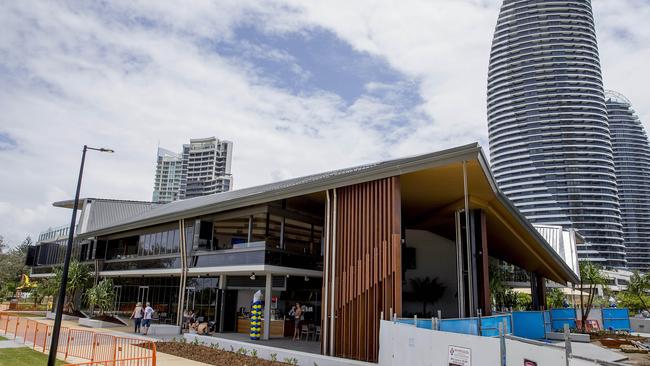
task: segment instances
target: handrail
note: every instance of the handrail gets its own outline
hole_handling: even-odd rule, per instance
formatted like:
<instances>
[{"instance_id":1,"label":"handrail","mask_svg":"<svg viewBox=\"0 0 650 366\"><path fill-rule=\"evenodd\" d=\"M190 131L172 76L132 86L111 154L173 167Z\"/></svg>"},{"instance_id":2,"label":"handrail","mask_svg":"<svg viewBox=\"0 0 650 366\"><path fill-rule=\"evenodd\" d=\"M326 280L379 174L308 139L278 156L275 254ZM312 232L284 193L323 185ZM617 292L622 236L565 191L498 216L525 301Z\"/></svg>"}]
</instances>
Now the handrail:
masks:
<instances>
[{"instance_id":1,"label":"handrail","mask_svg":"<svg viewBox=\"0 0 650 366\"><path fill-rule=\"evenodd\" d=\"M133 365L142 366L156 366L156 347L155 342L137 338L123 337L76 328L61 327L61 335L57 351L66 361L70 357L87 361L80 363L67 365L115 365L116 363ZM53 326L37 320L0 313L0 333L25 344L31 344L33 350L45 353L49 351Z\"/></svg>"}]
</instances>

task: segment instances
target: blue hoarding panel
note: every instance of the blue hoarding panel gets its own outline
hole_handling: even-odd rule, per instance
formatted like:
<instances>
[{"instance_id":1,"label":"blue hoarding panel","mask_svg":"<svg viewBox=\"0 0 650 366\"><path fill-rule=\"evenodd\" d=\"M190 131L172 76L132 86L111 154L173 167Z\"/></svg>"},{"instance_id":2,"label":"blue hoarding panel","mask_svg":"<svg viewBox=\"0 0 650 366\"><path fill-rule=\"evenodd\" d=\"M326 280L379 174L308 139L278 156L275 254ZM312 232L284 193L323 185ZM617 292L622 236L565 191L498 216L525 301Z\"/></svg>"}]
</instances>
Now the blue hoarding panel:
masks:
<instances>
[{"instance_id":1,"label":"blue hoarding panel","mask_svg":"<svg viewBox=\"0 0 650 366\"><path fill-rule=\"evenodd\" d=\"M546 324L545 319L548 314L547 312L533 311L512 312L513 334L516 336L529 339L540 340L546 338Z\"/></svg>"},{"instance_id":2,"label":"blue hoarding panel","mask_svg":"<svg viewBox=\"0 0 650 366\"><path fill-rule=\"evenodd\" d=\"M629 310L626 308L603 308L602 310L603 328L607 330L622 331L631 331L630 321L629 316Z\"/></svg>"},{"instance_id":3,"label":"blue hoarding panel","mask_svg":"<svg viewBox=\"0 0 650 366\"><path fill-rule=\"evenodd\" d=\"M562 309L554 309L550 310L551 316L551 329L554 331L563 331L564 327L564 324L568 324L570 329L577 329L576 320L576 310L572 308L564 308Z\"/></svg>"},{"instance_id":4,"label":"blue hoarding panel","mask_svg":"<svg viewBox=\"0 0 650 366\"><path fill-rule=\"evenodd\" d=\"M511 319L510 315L496 315L498 316L481 317L481 335L483 336L494 337L499 336L499 324L502 324L505 319L506 325L505 334L512 334L512 330Z\"/></svg>"},{"instance_id":5,"label":"blue hoarding panel","mask_svg":"<svg viewBox=\"0 0 650 366\"><path fill-rule=\"evenodd\" d=\"M465 334L478 335L478 319L474 318L467 319L444 319L440 320L439 325L439 330L444 331Z\"/></svg>"}]
</instances>

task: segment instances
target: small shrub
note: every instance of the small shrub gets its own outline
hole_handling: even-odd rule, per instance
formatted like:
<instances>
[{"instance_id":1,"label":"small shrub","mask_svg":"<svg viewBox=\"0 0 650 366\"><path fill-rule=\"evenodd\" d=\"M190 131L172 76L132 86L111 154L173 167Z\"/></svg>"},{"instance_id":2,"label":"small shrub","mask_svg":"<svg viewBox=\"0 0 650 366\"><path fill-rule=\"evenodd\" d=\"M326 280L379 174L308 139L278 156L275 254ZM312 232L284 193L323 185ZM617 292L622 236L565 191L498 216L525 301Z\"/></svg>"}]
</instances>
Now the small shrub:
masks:
<instances>
[{"instance_id":1,"label":"small shrub","mask_svg":"<svg viewBox=\"0 0 650 366\"><path fill-rule=\"evenodd\" d=\"M237 354L246 355L247 355L247 350L244 348L242 347L237 350Z\"/></svg>"},{"instance_id":2,"label":"small shrub","mask_svg":"<svg viewBox=\"0 0 650 366\"><path fill-rule=\"evenodd\" d=\"M231 344L230 348L230 352L235 352L234 348Z\"/></svg>"},{"instance_id":3,"label":"small shrub","mask_svg":"<svg viewBox=\"0 0 650 366\"><path fill-rule=\"evenodd\" d=\"M193 342L191 343L194 345L199 345L199 341L198 338L194 338Z\"/></svg>"},{"instance_id":4,"label":"small shrub","mask_svg":"<svg viewBox=\"0 0 650 366\"><path fill-rule=\"evenodd\" d=\"M257 358L258 357L258 353L256 349L252 349L254 350L251 350L251 355L253 358Z\"/></svg>"},{"instance_id":5,"label":"small shrub","mask_svg":"<svg viewBox=\"0 0 650 366\"><path fill-rule=\"evenodd\" d=\"M298 364L298 360L295 358L284 358L284 362L289 364L297 366Z\"/></svg>"},{"instance_id":6,"label":"small shrub","mask_svg":"<svg viewBox=\"0 0 650 366\"><path fill-rule=\"evenodd\" d=\"M270 355L271 361L276 362L277 360L277 353L271 353Z\"/></svg>"}]
</instances>

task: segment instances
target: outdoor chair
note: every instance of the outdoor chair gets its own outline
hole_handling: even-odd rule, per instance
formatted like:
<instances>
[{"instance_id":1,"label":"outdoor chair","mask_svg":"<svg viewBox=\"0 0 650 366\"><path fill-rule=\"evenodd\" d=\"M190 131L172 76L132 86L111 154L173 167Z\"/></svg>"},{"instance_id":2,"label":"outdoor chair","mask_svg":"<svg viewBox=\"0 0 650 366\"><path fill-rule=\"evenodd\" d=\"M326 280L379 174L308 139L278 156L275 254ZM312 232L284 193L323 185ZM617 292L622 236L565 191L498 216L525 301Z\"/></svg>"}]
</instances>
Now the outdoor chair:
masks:
<instances>
[{"instance_id":1,"label":"outdoor chair","mask_svg":"<svg viewBox=\"0 0 650 366\"><path fill-rule=\"evenodd\" d=\"M314 339L316 341L320 341L321 333L321 326L315 326L315 330Z\"/></svg>"},{"instance_id":2,"label":"outdoor chair","mask_svg":"<svg viewBox=\"0 0 650 366\"><path fill-rule=\"evenodd\" d=\"M301 328L300 338L302 341L303 334L308 342L310 335L313 335L313 333L308 325L302 325Z\"/></svg>"}]
</instances>

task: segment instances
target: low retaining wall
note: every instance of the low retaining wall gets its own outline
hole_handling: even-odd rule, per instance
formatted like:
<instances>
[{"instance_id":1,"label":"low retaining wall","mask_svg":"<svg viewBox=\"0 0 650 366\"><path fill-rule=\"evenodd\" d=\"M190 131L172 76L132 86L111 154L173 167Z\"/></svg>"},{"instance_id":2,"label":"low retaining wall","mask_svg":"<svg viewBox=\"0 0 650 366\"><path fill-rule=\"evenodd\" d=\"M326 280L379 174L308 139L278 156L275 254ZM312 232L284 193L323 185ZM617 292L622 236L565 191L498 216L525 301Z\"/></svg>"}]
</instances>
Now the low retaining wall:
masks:
<instances>
[{"instance_id":1,"label":"low retaining wall","mask_svg":"<svg viewBox=\"0 0 650 366\"><path fill-rule=\"evenodd\" d=\"M630 322L631 328L633 332L644 333L650 333L650 319L644 318L631 317Z\"/></svg>"},{"instance_id":2,"label":"low retaining wall","mask_svg":"<svg viewBox=\"0 0 650 366\"><path fill-rule=\"evenodd\" d=\"M217 345L222 349L229 350L231 346L235 350L242 348L246 349L248 354L255 350L259 358L268 360L272 359L271 355L274 354L277 361L291 363L301 366L377 366L377 364L339 358L279 348L226 339L217 337L192 334L187 333L183 335L188 342L194 342L195 340L208 346L213 345ZM400 365L405 366L406 364Z\"/></svg>"},{"instance_id":3,"label":"low retaining wall","mask_svg":"<svg viewBox=\"0 0 650 366\"><path fill-rule=\"evenodd\" d=\"M181 331L180 326L163 324L151 324L148 331L147 335L154 336L176 336L180 335Z\"/></svg>"},{"instance_id":4,"label":"low retaining wall","mask_svg":"<svg viewBox=\"0 0 650 366\"><path fill-rule=\"evenodd\" d=\"M87 318L79 318L78 323L81 326L93 328L110 328L114 327L123 326L123 324L119 324L111 322L104 321Z\"/></svg>"},{"instance_id":5,"label":"low retaining wall","mask_svg":"<svg viewBox=\"0 0 650 366\"><path fill-rule=\"evenodd\" d=\"M65 314L62 314L62 320L70 320L75 321L81 319L78 317ZM56 313L48 311L46 313L46 318L49 319L54 320L56 315Z\"/></svg>"}]
</instances>

